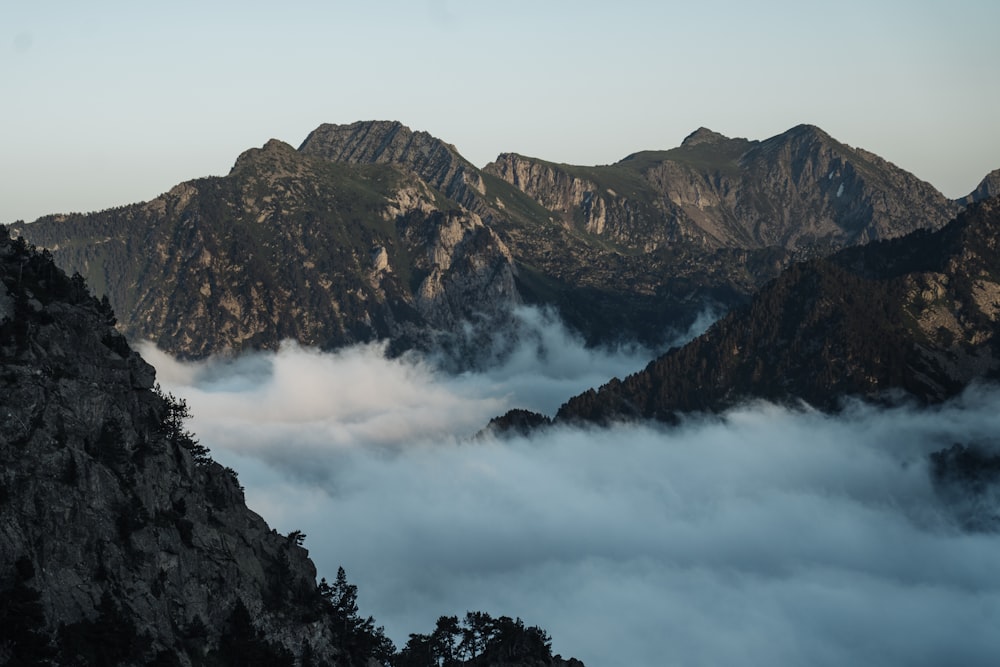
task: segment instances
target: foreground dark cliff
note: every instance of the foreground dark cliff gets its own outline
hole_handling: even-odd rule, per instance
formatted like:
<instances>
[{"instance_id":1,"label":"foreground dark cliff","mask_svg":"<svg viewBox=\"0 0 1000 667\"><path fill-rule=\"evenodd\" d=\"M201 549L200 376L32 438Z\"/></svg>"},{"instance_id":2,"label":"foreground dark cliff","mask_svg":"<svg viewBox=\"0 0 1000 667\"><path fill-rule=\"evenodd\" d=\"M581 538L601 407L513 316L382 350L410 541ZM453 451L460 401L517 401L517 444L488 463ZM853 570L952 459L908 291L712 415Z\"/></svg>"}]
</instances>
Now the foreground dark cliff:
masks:
<instances>
[{"instance_id":1,"label":"foreground dark cliff","mask_svg":"<svg viewBox=\"0 0 1000 667\"><path fill-rule=\"evenodd\" d=\"M374 622L357 614L356 591L341 571L333 583L318 582L301 534L279 535L247 507L236 473L218 464L184 427L185 402L157 390L153 369L134 352L114 326L114 314L107 301L93 298L81 276L70 278L56 268L47 253L38 252L0 227L0 588L0 665L322 665L359 666L404 664ZM483 616L474 665L565 665L550 654L545 632L508 619ZM435 663L412 656L407 665L426 667Z\"/></svg>"},{"instance_id":2,"label":"foreground dark cliff","mask_svg":"<svg viewBox=\"0 0 1000 667\"><path fill-rule=\"evenodd\" d=\"M0 578L5 591L21 589L23 596L37 595L37 606L32 606L34 630L49 639L56 664L185 664L199 661L224 645L226 633L240 631L279 661L308 648L329 661L336 657L331 626L313 612L317 572L297 542L271 531L261 518L246 508L236 474L211 461L183 429L183 405L154 389L154 373L114 328L111 307L94 299L80 277L68 278L46 257L32 252L23 242L11 242L5 231L0 238L0 359L4 397L0 419L3 471L0 480Z\"/></svg>"},{"instance_id":3,"label":"foreground dark cliff","mask_svg":"<svg viewBox=\"0 0 1000 667\"><path fill-rule=\"evenodd\" d=\"M795 259L824 255L848 245L943 225L959 208L927 184L870 153L841 144L817 128L803 125L764 141L730 139L702 128L673 150L640 152L608 167L574 167L506 153L482 170L473 166L448 143L393 121L318 126L297 150L277 140L242 154L228 176L187 181L152 201L97 213L50 216L11 229L50 251L66 270L79 272L121 315L121 329L131 340L150 339L172 353L198 358L216 352L274 348L284 337L327 349L378 338L391 340L395 349L453 347L464 362L489 335L508 327L511 307L522 302L551 306L592 345L636 339L655 347L669 329L685 329L709 303L724 310L741 303Z\"/></svg>"},{"instance_id":4,"label":"foreground dark cliff","mask_svg":"<svg viewBox=\"0 0 1000 667\"><path fill-rule=\"evenodd\" d=\"M673 421L679 412L720 411L754 398L785 402L802 400L822 409L835 409L845 397L858 397L870 400L895 400L902 395L927 403L939 402L956 395L973 381L995 379L1000 371L1000 339L997 335L1000 311L1000 198L977 203L938 232L919 231L903 238L846 250L832 257L797 264L762 289L748 307L734 311L696 340L651 362L643 371L570 399L558 412L557 421L609 421L632 418Z\"/></svg>"}]
</instances>

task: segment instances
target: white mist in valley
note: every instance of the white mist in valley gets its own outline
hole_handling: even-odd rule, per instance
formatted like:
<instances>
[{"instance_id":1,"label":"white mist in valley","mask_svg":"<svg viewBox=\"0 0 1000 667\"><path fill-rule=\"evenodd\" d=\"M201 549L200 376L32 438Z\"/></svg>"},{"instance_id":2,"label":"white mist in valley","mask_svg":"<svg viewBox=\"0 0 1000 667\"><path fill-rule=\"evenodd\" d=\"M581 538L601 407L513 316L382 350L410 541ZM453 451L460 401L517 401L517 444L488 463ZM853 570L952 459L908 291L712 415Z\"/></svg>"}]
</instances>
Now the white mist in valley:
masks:
<instances>
[{"instance_id":1,"label":"white mist in valley","mask_svg":"<svg viewBox=\"0 0 1000 667\"><path fill-rule=\"evenodd\" d=\"M505 363L488 371L449 376L417 356L387 359L378 345L362 346L325 354L287 344L279 352L195 365L178 364L149 348L142 352L157 368L164 387L187 400L194 414L190 426L218 460L238 470L250 506L282 533L301 529L321 575L331 578L341 564L358 588L362 614L372 614L399 645L413 632L430 632L438 616L476 610L519 617L552 633L554 651L582 659L588 666L685 664L880 665L991 664L1000 653L1000 586L995 567L1000 535L963 532L932 486L927 455L957 442L993 442L1000 431L1000 393L983 387L942 408L879 410L858 405L835 417L763 404L746 406L718 418L693 418L675 429L635 425L604 429L554 428L531 438L469 440L490 418L516 406L552 413L570 395L643 367L650 353L639 349L589 351L549 316L525 310L536 331Z\"/></svg>"}]
</instances>

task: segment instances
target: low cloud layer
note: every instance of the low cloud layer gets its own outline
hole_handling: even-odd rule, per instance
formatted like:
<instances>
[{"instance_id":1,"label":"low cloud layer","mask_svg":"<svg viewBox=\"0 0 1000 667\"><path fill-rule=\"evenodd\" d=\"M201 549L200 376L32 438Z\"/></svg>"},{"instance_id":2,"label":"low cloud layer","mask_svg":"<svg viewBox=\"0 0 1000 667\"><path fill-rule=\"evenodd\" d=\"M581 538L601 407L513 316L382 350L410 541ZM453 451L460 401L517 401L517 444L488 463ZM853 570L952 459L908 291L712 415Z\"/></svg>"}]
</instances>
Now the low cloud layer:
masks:
<instances>
[{"instance_id":1,"label":"low cloud layer","mask_svg":"<svg viewBox=\"0 0 1000 667\"><path fill-rule=\"evenodd\" d=\"M359 603L401 645L410 632L430 632L438 615L478 610L519 617L550 630L555 651L583 659L587 665L850 664L991 664L1000 651L994 620L1000 615L1000 585L995 568L1000 539L995 533L963 533L931 485L926 455L956 442L990 442L1000 430L1000 393L982 388L947 406L935 410L855 408L836 418L761 404L742 408L719 418L693 419L676 429L634 426L603 430L555 429L532 439L468 441L467 436L510 406L552 411L571 393L644 366L642 351L589 352L555 323L534 312L538 318L537 337L523 345L507 364L485 373L448 376L418 358L387 360L376 345L326 355L288 345L277 353L193 366L153 358L165 387L188 400L194 414L191 427L219 460L239 471L249 504L281 532L301 529L322 576L330 578L340 564L359 588Z\"/></svg>"}]
</instances>

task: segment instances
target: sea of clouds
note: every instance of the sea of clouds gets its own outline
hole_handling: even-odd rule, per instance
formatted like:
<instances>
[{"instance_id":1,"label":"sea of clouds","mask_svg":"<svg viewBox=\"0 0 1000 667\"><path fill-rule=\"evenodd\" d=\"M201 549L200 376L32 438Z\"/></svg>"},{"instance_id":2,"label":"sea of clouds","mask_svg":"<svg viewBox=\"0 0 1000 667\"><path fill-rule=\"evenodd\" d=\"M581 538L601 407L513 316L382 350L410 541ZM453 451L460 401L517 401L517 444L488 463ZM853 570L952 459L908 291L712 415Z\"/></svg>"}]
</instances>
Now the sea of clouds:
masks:
<instances>
[{"instance_id":1,"label":"sea of clouds","mask_svg":"<svg viewBox=\"0 0 1000 667\"><path fill-rule=\"evenodd\" d=\"M592 351L546 313L525 308L520 314L529 331L509 358L486 371L450 375L422 356L386 357L380 345L358 346L327 354L286 343L278 352L182 365L150 347L143 349L165 388L188 401L194 416L189 426L219 461L238 470L249 504L280 532L301 530L321 576L331 579L340 564L359 589L359 604L401 646L411 632L431 632L437 617L474 610L519 617L552 633L554 651L581 659L590 667L621 665L993 665L1000 652L1000 578L997 574L1000 534L964 531L932 483L927 455L957 442L993 443L1000 432L1000 391L981 387L938 409L849 407L839 416L754 403L717 417L692 417L676 428L632 424L606 429L558 428L510 440L470 438L492 418L516 406L551 414L571 395L642 368L655 352L636 347ZM708 316L681 339L706 326Z\"/></svg>"}]
</instances>

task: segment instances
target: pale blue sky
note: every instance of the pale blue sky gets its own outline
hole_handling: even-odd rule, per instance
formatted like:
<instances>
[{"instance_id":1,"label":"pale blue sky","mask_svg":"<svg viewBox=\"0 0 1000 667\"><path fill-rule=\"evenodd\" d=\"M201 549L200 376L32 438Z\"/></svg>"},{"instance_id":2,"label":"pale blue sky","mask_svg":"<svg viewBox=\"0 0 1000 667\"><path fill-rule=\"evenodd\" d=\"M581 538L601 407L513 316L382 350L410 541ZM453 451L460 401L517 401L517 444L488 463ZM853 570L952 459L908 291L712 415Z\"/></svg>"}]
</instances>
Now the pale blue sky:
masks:
<instances>
[{"instance_id":1,"label":"pale blue sky","mask_svg":"<svg viewBox=\"0 0 1000 667\"><path fill-rule=\"evenodd\" d=\"M489 2L437 0L354 2L195 2L0 2L0 222L34 218L49 212L88 211L153 198L182 180L227 172L239 153L276 137L297 146L316 125L391 118L444 139L480 167L505 150L581 165L611 163L636 150L671 148L702 124L727 135L763 139L803 122L816 124L843 142L871 150L956 197L969 193L989 170L1000 167L999 3L994 0L783 2L595 2L552 0Z\"/></svg>"}]
</instances>

